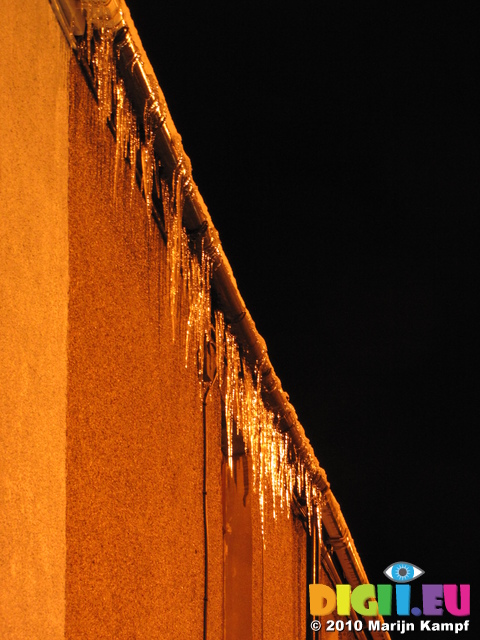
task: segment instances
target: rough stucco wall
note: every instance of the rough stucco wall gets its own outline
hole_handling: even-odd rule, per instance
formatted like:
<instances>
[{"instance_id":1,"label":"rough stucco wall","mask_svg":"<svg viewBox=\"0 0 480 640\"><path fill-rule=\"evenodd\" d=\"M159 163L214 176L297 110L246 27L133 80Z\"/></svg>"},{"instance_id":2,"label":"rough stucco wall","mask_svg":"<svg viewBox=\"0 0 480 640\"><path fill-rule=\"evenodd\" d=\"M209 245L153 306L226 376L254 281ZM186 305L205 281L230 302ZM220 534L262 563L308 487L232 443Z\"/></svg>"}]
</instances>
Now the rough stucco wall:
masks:
<instances>
[{"instance_id":1,"label":"rough stucco wall","mask_svg":"<svg viewBox=\"0 0 480 640\"><path fill-rule=\"evenodd\" d=\"M253 637L268 640L298 640L305 637L306 629L306 582L307 578L306 559L306 534L301 521L290 512L290 518L287 518L287 509L291 509L287 505L282 512L277 504L275 521L270 497L268 495L265 513L264 536L265 543L263 551L260 515L258 508L258 501L254 501L252 530L254 554L253 589L254 625Z\"/></svg>"},{"instance_id":2,"label":"rough stucco wall","mask_svg":"<svg viewBox=\"0 0 480 640\"><path fill-rule=\"evenodd\" d=\"M173 342L167 292L165 246L154 224L149 225L144 204L137 188L130 194L130 169L122 162L116 201L113 196L115 147L113 137L105 125L99 126L96 105L76 62L71 71L69 222L70 226L70 273L67 444L67 523L66 634L67 639L177 639L186 633L192 639L203 638L204 540L202 499L203 485L203 426L199 388L194 367L185 370L184 349ZM219 401L214 396L208 402L209 456L214 470L209 478L210 554L210 625L217 628L222 595L221 501Z\"/></svg>"},{"instance_id":3,"label":"rough stucco wall","mask_svg":"<svg viewBox=\"0 0 480 640\"><path fill-rule=\"evenodd\" d=\"M221 426L222 414L220 393L218 388L218 384L214 383L210 399L207 405L207 472L207 500L209 553L208 572L208 612L207 616L208 624L207 638L213 640L224 640L224 591L223 500L222 473Z\"/></svg>"},{"instance_id":4,"label":"rough stucco wall","mask_svg":"<svg viewBox=\"0 0 480 640\"><path fill-rule=\"evenodd\" d=\"M252 635L252 588L253 584L252 575L253 568L252 531L252 494L250 490L252 473L247 456L233 456L231 463L231 470L226 458L222 468L225 498L224 505L225 610L225 640L250 640L258 636Z\"/></svg>"},{"instance_id":5,"label":"rough stucco wall","mask_svg":"<svg viewBox=\"0 0 480 640\"><path fill-rule=\"evenodd\" d=\"M68 105L67 78L69 53L64 37L47 0L25 0L20 9L17 3L2 2L0 29L0 90L2 98L0 118L0 458L0 637L4 640L60 639L64 637L65 504L66 348L68 273L67 220L68 157Z\"/></svg>"}]
</instances>

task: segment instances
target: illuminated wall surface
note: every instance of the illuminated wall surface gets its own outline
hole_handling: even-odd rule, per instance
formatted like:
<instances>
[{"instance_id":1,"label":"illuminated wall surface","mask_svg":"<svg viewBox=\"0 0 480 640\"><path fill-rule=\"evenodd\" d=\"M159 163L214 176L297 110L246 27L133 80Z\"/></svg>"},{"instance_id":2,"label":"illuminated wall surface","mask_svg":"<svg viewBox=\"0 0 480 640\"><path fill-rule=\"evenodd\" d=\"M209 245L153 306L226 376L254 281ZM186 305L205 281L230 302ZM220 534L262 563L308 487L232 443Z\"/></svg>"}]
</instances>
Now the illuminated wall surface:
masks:
<instances>
[{"instance_id":1,"label":"illuminated wall surface","mask_svg":"<svg viewBox=\"0 0 480 640\"><path fill-rule=\"evenodd\" d=\"M66 438L67 414L67 340L69 271L68 228L68 46L47 1L28 1L19 12L18 3L2 2L0 26L0 244L0 547L0 637L6 640L55 639L64 637L65 614Z\"/></svg>"},{"instance_id":2,"label":"illuminated wall surface","mask_svg":"<svg viewBox=\"0 0 480 640\"><path fill-rule=\"evenodd\" d=\"M147 125L141 130L123 84L108 64L107 40L97 40L96 54L74 55L47 0L28 0L21 11L3 2L0 30L2 113L0 120L1 243L1 340L0 593L0 637L4 640L203 638L238 640L305 638L307 623L307 582L317 578L334 585L316 556L312 565L308 530L320 545L321 497L295 452L289 437L276 431L273 413L263 404L258 375L250 369L221 311L213 306L210 288L212 264L182 228L180 176L163 177L153 153ZM304 506L295 508L295 494Z\"/></svg>"}]
</instances>

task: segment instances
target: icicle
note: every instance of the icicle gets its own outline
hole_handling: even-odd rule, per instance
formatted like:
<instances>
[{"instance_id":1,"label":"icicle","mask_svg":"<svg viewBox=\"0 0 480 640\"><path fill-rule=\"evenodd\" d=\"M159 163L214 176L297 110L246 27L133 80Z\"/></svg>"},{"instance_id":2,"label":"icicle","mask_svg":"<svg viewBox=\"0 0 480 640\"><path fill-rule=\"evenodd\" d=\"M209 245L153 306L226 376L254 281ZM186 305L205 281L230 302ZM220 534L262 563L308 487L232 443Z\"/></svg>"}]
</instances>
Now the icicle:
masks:
<instances>
[{"instance_id":1,"label":"icicle","mask_svg":"<svg viewBox=\"0 0 480 640\"><path fill-rule=\"evenodd\" d=\"M224 316L222 312L216 309L215 314L215 326L216 348L216 363L217 377L219 388L222 389L224 371L225 351L224 347L225 343L225 325Z\"/></svg>"},{"instance_id":2,"label":"icicle","mask_svg":"<svg viewBox=\"0 0 480 640\"><path fill-rule=\"evenodd\" d=\"M112 111L112 94L116 76L116 70L113 52L113 44L114 34L112 30L102 25L99 30L99 43L95 46L94 61L94 67L96 71L97 96L99 113L102 122L106 122L111 117Z\"/></svg>"},{"instance_id":3,"label":"icicle","mask_svg":"<svg viewBox=\"0 0 480 640\"><path fill-rule=\"evenodd\" d=\"M322 541L322 496L320 490L314 485L313 489L315 508L316 521L316 525L318 537L318 548L321 549Z\"/></svg>"},{"instance_id":4,"label":"icicle","mask_svg":"<svg viewBox=\"0 0 480 640\"><path fill-rule=\"evenodd\" d=\"M185 355L185 367L188 367L192 350L195 354L198 379L203 381L203 371L205 356L205 346L210 339L211 321L211 296L212 260L205 251L202 238L199 254L192 253L186 232L182 225L182 220L184 197L184 173L180 165L172 177L171 183L162 180L163 206L167 239L167 262L168 284L172 329L172 338L175 343L178 334L184 339ZM186 316L186 322L184 335L182 320ZM217 315L217 322L221 321Z\"/></svg>"},{"instance_id":5,"label":"icicle","mask_svg":"<svg viewBox=\"0 0 480 640\"><path fill-rule=\"evenodd\" d=\"M146 204L147 212L147 216L150 220L152 209L153 175L154 165L154 142L153 109L151 105L146 105L144 111L144 126L145 140L141 147L142 177L142 186Z\"/></svg>"},{"instance_id":6,"label":"icicle","mask_svg":"<svg viewBox=\"0 0 480 640\"><path fill-rule=\"evenodd\" d=\"M204 348L209 339L211 318L211 296L210 292L211 272L211 260L205 252L202 239L200 258L199 260L188 252L187 279L187 298L188 314L185 353L185 366L188 366L190 342L193 341L197 359L197 371L199 380L203 380Z\"/></svg>"},{"instance_id":7,"label":"icicle","mask_svg":"<svg viewBox=\"0 0 480 640\"><path fill-rule=\"evenodd\" d=\"M132 199L136 181L136 176L137 154L140 147L140 140L136 118L132 111L130 111L131 118L129 117L128 157L131 170L131 179L130 198Z\"/></svg>"},{"instance_id":8,"label":"icicle","mask_svg":"<svg viewBox=\"0 0 480 640\"><path fill-rule=\"evenodd\" d=\"M115 198L117 194L117 187L120 169L124 160L128 158L128 149L130 133L130 118L133 116L129 102L126 95L124 84L122 79L118 79L115 88L115 95L116 99L115 110L115 133L116 139L115 162L114 187Z\"/></svg>"},{"instance_id":9,"label":"icicle","mask_svg":"<svg viewBox=\"0 0 480 640\"><path fill-rule=\"evenodd\" d=\"M118 177L122 161L126 158L126 147L128 143L126 128L125 107L126 95L123 80L118 79L115 89L116 96L115 127L116 142L115 157L114 186L114 196L116 200L117 192Z\"/></svg>"},{"instance_id":10,"label":"icicle","mask_svg":"<svg viewBox=\"0 0 480 640\"><path fill-rule=\"evenodd\" d=\"M204 240L202 237L201 246L201 252L200 269L201 273L200 286L200 293L197 316L198 320L197 343L196 347L197 355L197 361L199 380L203 381L203 371L205 360L205 355L204 350L210 339L211 333L211 322L212 318L211 299L212 261L204 250Z\"/></svg>"},{"instance_id":11,"label":"icicle","mask_svg":"<svg viewBox=\"0 0 480 640\"><path fill-rule=\"evenodd\" d=\"M167 267L172 328L172 338L175 343L180 314L180 296L182 288L182 266L184 266L187 241L185 232L182 226L183 200L182 175L176 170L173 175L171 185L166 181L162 180L163 205L167 238Z\"/></svg>"},{"instance_id":12,"label":"icicle","mask_svg":"<svg viewBox=\"0 0 480 640\"><path fill-rule=\"evenodd\" d=\"M86 37L87 59L88 65L92 64L96 88L99 113L101 121L106 122L111 117L113 104L113 88L116 83L116 68L113 51L113 42L115 34L108 24L109 17L107 8L104 3L92 0L82 0L81 7L85 14L86 26ZM94 28L98 36L94 42L94 52L92 57L91 50Z\"/></svg>"},{"instance_id":13,"label":"icicle","mask_svg":"<svg viewBox=\"0 0 480 640\"><path fill-rule=\"evenodd\" d=\"M238 389L238 381L240 365L238 351L234 336L227 330L226 335L225 349L226 353L226 363L225 380L226 384L225 397L225 411L227 442L227 455L229 468L233 473L233 432L235 420L236 408Z\"/></svg>"},{"instance_id":14,"label":"icicle","mask_svg":"<svg viewBox=\"0 0 480 640\"><path fill-rule=\"evenodd\" d=\"M258 489L259 496L260 518L262 540L264 540L265 502L265 432L260 429L259 438L259 457L258 464L259 468Z\"/></svg>"},{"instance_id":15,"label":"icicle","mask_svg":"<svg viewBox=\"0 0 480 640\"><path fill-rule=\"evenodd\" d=\"M115 88L115 134L116 140L115 159L114 182L114 199L117 204L118 188L123 163L126 159L130 167L130 192L129 203L131 208L133 200L133 194L136 182L136 158L140 143L137 121L131 104L127 96L123 80L118 77Z\"/></svg>"},{"instance_id":16,"label":"icicle","mask_svg":"<svg viewBox=\"0 0 480 640\"><path fill-rule=\"evenodd\" d=\"M93 26L94 16L93 12L94 2L93 0L81 0L81 8L85 15L86 23L86 41L87 57L87 61L90 66L91 63L91 43L93 35Z\"/></svg>"},{"instance_id":17,"label":"icicle","mask_svg":"<svg viewBox=\"0 0 480 640\"><path fill-rule=\"evenodd\" d=\"M307 472L305 475L305 494L307 513L307 517L309 534L311 535L312 521L312 499L311 492L310 477Z\"/></svg>"},{"instance_id":18,"label":"icicle","mask_svg":"<svg viewBox=\"0 0 480 640\"><path fill-rule=\"evenodd\" d=\"M252 461L253 483L254 492L258 497L262 537L265 533L265 517L267 505L271 504L272 516L275 521L279 512L287 511L287 517L290 517L290 504L295 491L306 498L308 519L311 527L312 515L317 506L316 491L311 479L304 466L293 453L293 446L287 433L281 433L275 426L275 415L264 406L261 395L261 375L257 370L255 379L244 358L240 358L239 350L234 337L226 329L225 334L225 412L227 435L227 454L230 470L232 466L234 429L243 436L244 446ZM217 329L217 349L222 349L219 343L219 332Z\"/></svg>"}]
</instances>

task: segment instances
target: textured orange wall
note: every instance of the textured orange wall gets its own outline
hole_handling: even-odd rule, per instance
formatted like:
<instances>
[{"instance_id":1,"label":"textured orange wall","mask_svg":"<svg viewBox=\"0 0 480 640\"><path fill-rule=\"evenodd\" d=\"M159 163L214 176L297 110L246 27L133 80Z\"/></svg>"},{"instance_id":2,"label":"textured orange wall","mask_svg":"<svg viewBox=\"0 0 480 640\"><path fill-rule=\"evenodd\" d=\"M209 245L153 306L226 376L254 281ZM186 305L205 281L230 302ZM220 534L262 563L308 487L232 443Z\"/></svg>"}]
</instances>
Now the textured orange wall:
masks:
<instances>
[{"instance_id":1,"label":"textured orange wall","mask_svg":"<svg viewBox=\"0 0 480 640\"><path fill-rule=\"evenodd\" d=\"M29 0L22 15L34 16L36 31L12 8L5 7L0 28L0 54L10 62L0 68L0 79L9 87L0 124L0 168L3 271L1 281L2 467L0 471L0 590L0 637L7 639L138 639L203 638L204 601L203 424L199 387L193 367L186 370L183 347L172 342L170 310L168 304L165 245L154 224L149 222L138 187L130 192L130 170L122 161L114 194L115 147L112 134L99 120L97 106L77 63L70 61L70 110L68 115L67 70L70 53L46 0ZM250 538L246 572L251 615L247 616L252 638L295 640L304 637L306 604L306 535L299 521L280 513L274 523L269 502L265 516L265 536L263 540L257 499L250 481L251 526L245 526ZM208 597L208 640L223 640L231 604L225 596L225 496L222 489L221 398L215 383L207 403ZM15 44L22 39L22 54Z\"/></svg>"},{"instance_id":2,"label":"textured orange wall","mask_svg":"<svg viewBox=\"0 0 480 640\"><path fill-rule=\"evenodd\" d=\"M231 470L225 459L222 471L225 497L224 502L225 606L225 640L252 640L253 625L252 620L252 592L253 582L252 577L253 563L251 469L246 464L247 458L243 456L233 456L231 463Z\"/></svg>"},{"instance_id":3,"label":"textured orange wall","mask_svg":"<svg viewBox=\"0 0 480 640\"><path fill-rule=\"evenodd\" d=\"M301 522L291 514L289 519L286 514L288 507L282 513L277 503L277 515L274 521L271 501L267 501L264 531L264 548L262 552L261 522L258 507L253 509L254 583L254 630L253 637L268 640L296 640L305 637L306 621L306 534Z\"/></svg>"},{"instance_id":4,"label":"textured orange wall","mask_svg":"<svg viewBox=\"0 0 480 640\"><path fill-rule=\"evenodd\" d=\"M202 500L203 460L203 425L198 384L193 367L185 369L183 349L172 343L171 323L165 287L165 246L153 224L148 222L144 203L137 188L130 197L130 171L123 162L116 202L113 194L114 140L107 128L98 124L97 107L75 62L71 74L69 219L70 277L68 358L66 638L148 639L203 636L204 540ZM221 570L222 550L218 532L221 520L220 430L217 403L208 402L208 422L218 433L209 433L209 456L214 478L209 483L209 504L212 535L211 556L211 592L212 628L218 625L222 594Z\"/></svg>"},{"instance_id":5,"label":"textured orange wall","mask_svg":"<svg viewBox=\"0 0 480 640\"><path fill-rule=\"evenodd\" d=\"M153 224L148 224L144 202L137 188L130 199L130 171L123 163L119 194L113 198L114 143L111 133L98 123L97 108L76 63L72 69L72 100L70 116L70 273L67 462L67 638L177 638L187 631L190 638L203 637L204 537L202 499L203 450L203 423L196 376L193 368L185 369L183 349L172 342L165 269L165 246ZM251 623L252 637L277 638L296 640L304 634L306 600L305 534L300 522L282 515L273 523L270 508L266 513L266 548L263 552L257 496L253 497L251 532L253 565L250 570ZM229 619L224 592L224 527L222 505L221 403L217 384L213 385L207 406L209 567L208 638L221 640L224 636L224 621Z\"/></svg>"},{"instance_id":6,"label":"textured orange wall","mask_svg":"<svg viewBox=\"0 0 480 640\"><path fill-rule=\"evenodd\" d=\"M224 463L225 507L225 602L226 612L225 619L227 640L253 639L262 638L266 640L297 640L305 637L306 623L306 534L300 521L287 513L290 508L285 505L283 513L277 503L276 516L274 520L270 494L266 495L263 535L262 532L258 492L254 487L251 460L248 459L248 481L246 482L245 456L233 458L233 473L229 472L228 465Z\"/></svg>"},{"instance_id":7,"label":"textured orange wall","mask_svg":"<svg viewBox=\"0 0 480 640\"><path fill-rule=\"evenodd\" d=\"M68 91L67 80L69 49L47 0L26 0L21 3L2 1L0 27L0 439L0 639L5 640L62 639L64 634L65 518L65 429L66 419L68 254L67 225L68 153Z\"/></svg>"}]
</instances>

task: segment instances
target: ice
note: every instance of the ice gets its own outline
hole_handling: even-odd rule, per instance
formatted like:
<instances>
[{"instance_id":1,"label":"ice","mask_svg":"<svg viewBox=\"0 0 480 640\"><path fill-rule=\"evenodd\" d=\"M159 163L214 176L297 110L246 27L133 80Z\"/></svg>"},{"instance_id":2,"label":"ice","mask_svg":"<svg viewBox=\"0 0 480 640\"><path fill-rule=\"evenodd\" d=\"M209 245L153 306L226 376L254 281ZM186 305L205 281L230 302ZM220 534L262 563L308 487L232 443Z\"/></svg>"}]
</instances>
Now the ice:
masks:
<instances>
[{"instance_id":1,"label":"ice","mask_svg":"<svg viewBox=\"0 0 480 640\"><path fill-rule=\"evenodd\" d=\"M142 179L142 184L143 192L146 204L146 210L148 218L150 221L152 209L153 173L155 160L154 159L154 128L153 124L154 120L154 112L151 107L152 106L147 102L145 106L143 122L144 124L144 141L141 147Z\"/></svg>"},{"instance_id":2,"label":"ice","mask_svg":"<svg viewBox=\"0 0 480 640\"><path fill-rule=\"evenodd\" d=\"M81 7L85 14L86 26L86 36L85 40L87 63L92 65L95 84L96 88L99 114L101 121L105 122L111 117L113 104L113 93L116 82L116 66L114 58L113 43L115 32L108 24L109 16L107 9L103 4L92 0L82 0ZM93 57L92 54L92 42L93 44Z\"/></svg>"},{"instance_id":3,"label":"ice","mask_svg":"<svg viewBox=\"0 0 480 640\"><path fill-rule=\"evenodd\" d=\"M192 341L197 359L197 372L199 381L203 381L203 370L205 355L205 346L210 338L211 312L211 296L210 292L211 276L211 261L204 251L204 243L202 237L200 258L187 252L187 263L186 276L187 284L186 288L188 315L185 352L185 364L187 368L189 360L190 345Z\"/></svg>"},{"instance_id":4,"label":"ice","mask_svg":"<svg viewBox=\"0 0 480 640\"><path fill-rule=\"evenodd\" d=\"M131 197L135 186L136 172L136 159L137 153L140 147L140 140L138 130L137 121L130 102L126 94L123 81L120 77L116 82L115 93L116 98L115 111L115 122L116 144L115 166L114 193L116 198L118 179L122 161L128 160L131 172Z\"/></svg>"},{"instance_id":5,"label":"ice","mask_svg":"<svg viewBox=\"0 0 480 640\"><path fill-rule=\"evenodd\" d=\"M103 27L99 30L100 36L99 42L95 48L93 64L96 71L97 95L100 119L105 123L112 115L113 89L116 77L116 69L113 54L113 41L114 35L113 30Z\"/></svg>"},{"instance_id":6,"label":"ice","mask_svg":"<svg viewBox=\"0 0 480 640\"><path fill-rule=\"evenodd\" d=\"M321 526L321 497L320 492L313 482L311 475L297 455L288 433L282 433L276 426L277 419L274 413L265 406L262 397L261 375L252 371L241 354L235 337L228 328L224 329L222 323L217 323L223 330L221 334L217 334L217 352L225 354L225 413L227 437L227 457L229 468L233 471L233 439L235 434L242 434L245 450L252 460L253 488L258 498L262 536L265 536L265 514L269 504L274 521L280 512L290 518L290 507L294 492L304 500L306 509L309 532L312 533L312 523L314 516L319 527ZM223 347L221 343L223 334L225 342Z\"/></svg>"},{"instance_id":7,"label":"ice","mask_svg":"<svg viewBox=\"0 0 480 640\"><path fill-rule=\"evenodd\" d=\"M172 340L176 342L180 316L180 298L182 283L182 265L187 243L186 233L182 225L183 202L182 179L181 173L175 171L170 182L162 179L162 197L165 225L165 230L167 237L167 273L172 332Z\"/></svg>"},{"instance_id":8,"label":"ice","mask_svg":"<svg viewBox=\"0 0 480 640\"><path fill-rule=\"evenodd\" d=\"M219 388L222 389L224 376L225 352L224 345L225 347L225 321L223 312L219 310L215 310L215 321L216 353L216 362L217 380Z\"/></svg>"},{"instance_id":9,"label":"ice","mask_svg":"<svg viewBox=\"0 0 480 640\"><path fill-rule=\"evenodd\" d=\"M257 497L264 545L266 514L270 512L275 522L280 512L290 517L291 506L294 500L304 505L310 535L316 529L321 544L322 495L312 478L309 461L301 459L288 433L279 429L280 418L264 402L260 362L256 366L249 363L222 311L217 308L213 314L216 355L216 383L223 394L227 441L227 464L233 474L234 439L242 436L245 453L251 458L254 493ZM193 366L198 380L199 395L202 389L205 352L212 333L212 304L211 287L213 263L218 252L210 246L207 254L202 236L189 236L183 225L183 211L186 192L191 193L193 183L188 160L179 146L177 167L170 178L161 177L161 192L167 249L167 286L173 342L183 351L185 368ZM159 114L161 123L165 120L166 106L155 93L156 81L151 83L152 95L147 99L144 114L136 114L127 95L124 83L117 73L113 46L114 32L108 25L108 17L101 4L92 0L82 0L81 5L86 17L86 44L84 54L93 74L101 121L114 125L116 138L114 185L114 195L116 199L122 162L128 161L131 172L131 195L135 187L138 154L141 162L141 187L146 205L148 258L150 266L150 245L154 238L151 234L154 178L156 162L154 144Z\"/></svg>"}]
</instances>

